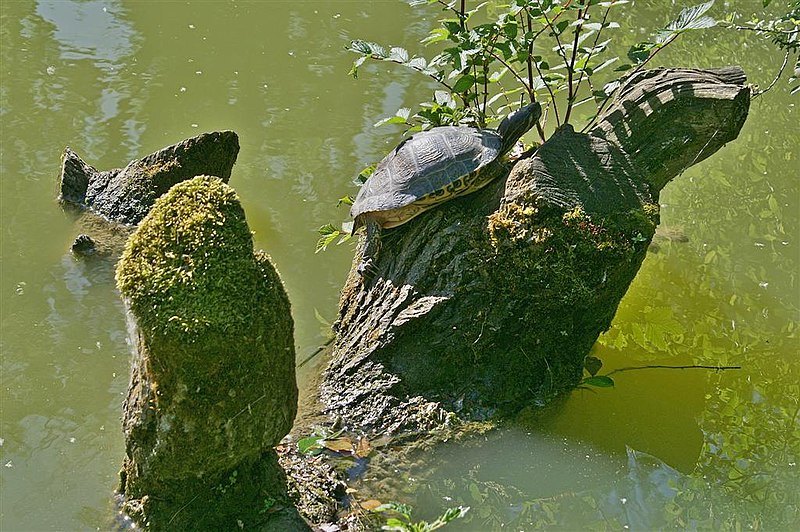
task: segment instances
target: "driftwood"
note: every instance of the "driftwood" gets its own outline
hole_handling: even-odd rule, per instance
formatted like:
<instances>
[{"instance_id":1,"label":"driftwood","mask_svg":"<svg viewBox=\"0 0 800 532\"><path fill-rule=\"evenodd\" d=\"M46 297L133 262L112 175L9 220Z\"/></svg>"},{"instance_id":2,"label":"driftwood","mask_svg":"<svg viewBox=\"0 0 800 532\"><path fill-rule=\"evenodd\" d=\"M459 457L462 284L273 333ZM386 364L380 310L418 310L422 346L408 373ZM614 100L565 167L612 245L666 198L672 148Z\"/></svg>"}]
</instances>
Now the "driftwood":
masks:
<instances>
[{"instance_id":1,"label":"driftwood","mask_svg":"<svg viewBox=\"0 0 800 532\"><path fill-rule=\"evenodd\" d=\"M202 134L185 140L144 157L130 162L123 168L100 171L84 162L74 151L67 147L62 156L59 200L91 211L112 222L130 225L138 224L150 210L156 200L174 185L199 175L210 175L218 177L227 183L239 151L238 137L232 130Z\"/></svg>"},{"instance_id":2,"label":"driftwood","mask_svg":"<svg viewBox=\"0 0 800 532\"><path fill-rule=\"evenodd\" d=\"M642 72L630 79L588 135L563 126L529 158L517 162L510 175L469 196L452 201L384 234L381 254L375 262L375 279L363 280L353 267L342 291L336 341L319 392L328 412L356 431L391 433L439 430L452 423L514 413L527 404L543 400L575 386L581 380L584 360L599 335L609 327L618 305L639 268L658 222L658 194L668 181L693 164L709 156L738 135L749 109L750 91L738 66L716 70L662 69ZM363 237L353 263L359 264L364 246Z\"/></svg>"}]
</instances>

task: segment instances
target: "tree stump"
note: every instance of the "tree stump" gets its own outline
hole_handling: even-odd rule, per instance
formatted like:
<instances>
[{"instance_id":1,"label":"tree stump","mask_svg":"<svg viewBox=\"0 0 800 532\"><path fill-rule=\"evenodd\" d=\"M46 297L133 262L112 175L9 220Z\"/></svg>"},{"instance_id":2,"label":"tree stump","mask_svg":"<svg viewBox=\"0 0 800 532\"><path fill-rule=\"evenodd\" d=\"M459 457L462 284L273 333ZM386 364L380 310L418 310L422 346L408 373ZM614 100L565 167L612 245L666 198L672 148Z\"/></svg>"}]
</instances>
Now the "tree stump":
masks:
<instances>
[{"instance_id":1,"label":"tree stump","mask_svg":"<svg viewBox=\"0 0 800 532\"><path fill-rule=\"evenodd\" d=\"M168 191L173 185L200 175L217 176L227 183L239 151L238 137L234 131L223 131L202 134L185 140L144 157L130 162L125 168L99 171L86 163L67 146L62 156L59 200L91 211L112 222L129 225L138 224L150 210L156 199Z\"/></svg>"},{"instance_id":2,"label":"tree stump","mask_svg":"<svg viewBox=\"0 0 800 532\"><path fill-rule=\"evenodd\" d=\"M126 304L135 348L132 376L124 406L123 427L127 449L120 482L123 509L141 525L160 530L229 530L244 527L248 529L294 530L307 528L286 496L285 478L273 448L291 428L297 407L293 326L288 299L278 275L267 255L254 251L251 234L236 193L219 179L203 176L174 186L155 205L129 240L117 268L117 283Z\"/></svg>"},{"instance_id":3,"label":"tree stump","mask_svg":"<svg viewBox=\"0 0 800 532\"><path fill-rule=\"evenodd\" d=\"M330 415L339 416L352 430L373 433L433 431L463 420L479 420L516 413L527 404L544 401L575 386L580 381L585 357L600 334L608 328L620 301L640 267L659 220L658 194L668 181L693 164L709 156L738 135L748 113L750 94L740 67L713 70L661 69L641 72L628 80L614 101L587 135L564 125L529 158L517 162L510 175L469 196L451 201L385 233L373 278L366 282L355 271L364 247L363 237L341 296L336 339L321 387L321 398Z\"/></svg>"}]
</instances>

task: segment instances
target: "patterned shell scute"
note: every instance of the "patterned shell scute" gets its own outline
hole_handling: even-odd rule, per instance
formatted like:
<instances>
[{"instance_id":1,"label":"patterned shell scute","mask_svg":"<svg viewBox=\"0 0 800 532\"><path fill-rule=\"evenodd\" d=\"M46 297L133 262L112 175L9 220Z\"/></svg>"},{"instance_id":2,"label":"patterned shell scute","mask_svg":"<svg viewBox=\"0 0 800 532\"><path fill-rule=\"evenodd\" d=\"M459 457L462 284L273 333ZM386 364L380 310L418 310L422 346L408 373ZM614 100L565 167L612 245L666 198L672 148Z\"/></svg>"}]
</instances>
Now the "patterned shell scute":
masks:
<instances>
[{"instance_id":1,"label":"patterned shell scute","mask_svg":"<svg viewBox=\"0 0 800 532\"><path fill-rule=\"evenodd\" d=\"M358 195L351 211L353 218L363 213L396 209L412 203L432 192L443 189L458 178L480 170L499 156L502 138L493 130L481 130L463 127L443 126L416 134L401 143L378 164L374 173L363 186Z\"/></svg>"}]
</instances>

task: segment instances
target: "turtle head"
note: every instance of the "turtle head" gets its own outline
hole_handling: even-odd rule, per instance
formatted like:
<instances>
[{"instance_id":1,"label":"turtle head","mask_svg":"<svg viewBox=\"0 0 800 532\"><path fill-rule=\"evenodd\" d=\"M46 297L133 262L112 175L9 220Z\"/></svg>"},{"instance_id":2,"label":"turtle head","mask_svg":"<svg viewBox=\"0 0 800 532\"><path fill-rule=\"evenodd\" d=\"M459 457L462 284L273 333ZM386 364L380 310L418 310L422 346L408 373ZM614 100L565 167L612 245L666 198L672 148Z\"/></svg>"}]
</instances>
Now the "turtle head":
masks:
<instances>
[{"instance_id":1,"label":"turtle head","mask_svg":"<svg viewBox=\"0 0 800 532\"><path fill-rule=\"evenodd\" d=\"M541 116L541 107L538 102L534 102L510 114L502 121L497 130L502 139L501 153L506 153L511 149L522 136L534 126Z\"/></svg>"}]
</instances>

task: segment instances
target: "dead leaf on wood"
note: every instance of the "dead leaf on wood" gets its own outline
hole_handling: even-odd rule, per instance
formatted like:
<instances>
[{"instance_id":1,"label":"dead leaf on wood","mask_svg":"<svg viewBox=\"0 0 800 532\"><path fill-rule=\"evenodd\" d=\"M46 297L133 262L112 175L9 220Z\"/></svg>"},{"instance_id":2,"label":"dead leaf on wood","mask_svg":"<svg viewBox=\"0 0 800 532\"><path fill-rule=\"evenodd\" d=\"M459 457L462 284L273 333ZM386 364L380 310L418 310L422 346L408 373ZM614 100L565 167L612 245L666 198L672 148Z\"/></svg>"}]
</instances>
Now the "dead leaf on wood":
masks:
<instances>
[{"instance_id":1,"label":"dead leaf on wood","mask_svg":"<svg viewBox=\"0 0 800 532\"><path fill-rule=\"evenodd\" d=\"M339 438L328 440L324 440L323 443L324 447L332 451L337 452L344 452L351 453L353 450L353 443L348 437Z\"/></svg>"},{"instance_id":2,"label":"dead leaf on wood","mask_svg":"<svg viewBox=\"0 0 800 532\"><path fill-rule=\"evenodd\" d=\"M372 450L369 440L365 437L362 436L359 440L355 451L355 455L360 458L367 458Z\"/></svg>"},{"instance_id":3,"label":"dead leaf on wood","mask_svg":"<svg viewBox=\"0 0 800 532\"><path fill-rule=\"evenodd\" d=\"M362 508L366 510L373 510L377 508L383 504L379 501L374 499L372 499L359 503Z\"/></svg>"}]
</instances>

